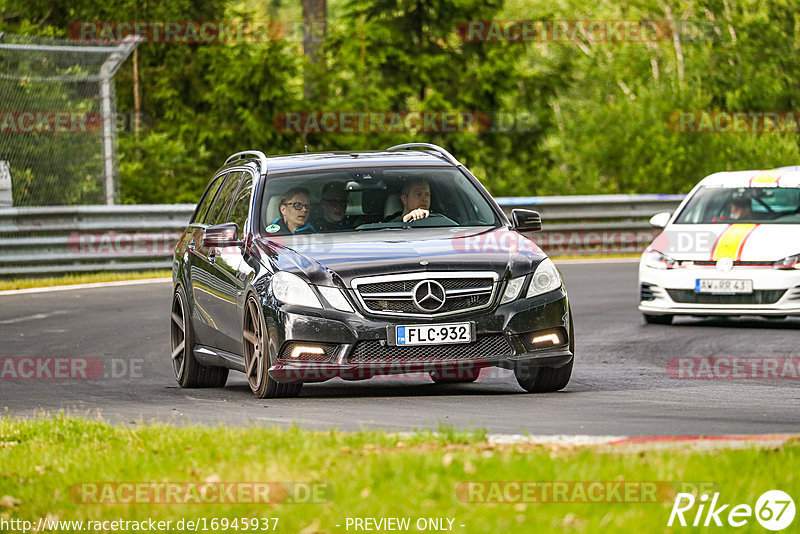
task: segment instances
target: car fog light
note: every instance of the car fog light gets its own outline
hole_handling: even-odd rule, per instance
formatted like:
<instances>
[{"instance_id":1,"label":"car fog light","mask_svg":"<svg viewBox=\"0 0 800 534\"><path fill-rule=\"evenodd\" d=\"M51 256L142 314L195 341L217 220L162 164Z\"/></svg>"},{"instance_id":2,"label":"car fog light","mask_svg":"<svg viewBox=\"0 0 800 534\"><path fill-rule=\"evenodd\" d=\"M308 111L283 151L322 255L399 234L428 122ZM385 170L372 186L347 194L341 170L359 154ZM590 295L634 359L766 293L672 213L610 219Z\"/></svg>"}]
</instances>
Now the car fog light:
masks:
<instances>
[{"instance_id":1,"label":"car fog light","mask_svg":"<svg viewBox=\"0 0 800 534\"><path fill-rule=\"evenodd\" d=\"M531 343L535 345L549 342L553 345L557 345L561 344L560 336L556 333L549 333L549 334L534 336Z\"/></svg>"},{"instance_id":2,"label":"car fog light","mask_svg":"<svg viewBox=\"0 0 800 534\"><path fill-rule=\"evenodd\" d=\"M294 347L290 355L291 358L298 358L302 355L324 355L324 348L317 346L305 346L299 345Z\"/></svg>"}]
</instances>

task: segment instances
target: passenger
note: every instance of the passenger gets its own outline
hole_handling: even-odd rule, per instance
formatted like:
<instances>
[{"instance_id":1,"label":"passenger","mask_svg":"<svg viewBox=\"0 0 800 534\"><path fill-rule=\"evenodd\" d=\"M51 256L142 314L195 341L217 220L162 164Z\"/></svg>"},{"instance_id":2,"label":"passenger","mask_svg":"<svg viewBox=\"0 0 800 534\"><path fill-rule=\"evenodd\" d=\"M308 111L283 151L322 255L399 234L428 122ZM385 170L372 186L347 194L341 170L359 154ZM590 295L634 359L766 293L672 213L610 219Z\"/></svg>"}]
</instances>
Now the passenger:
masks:
<instances>
[{"instance_id":1,"label":"passenger","mask_svg":"<svg viewBox=\"0 0 800 534\"><path fill-rule=\"evenodd\" d=\"M267 233L277 233L281 235L305 233L315 232L316 230L313 225L308 222L311 207L310 202L310 198L308 189L301 187L296 187L288 190L280 199L280 209L281 217L277 218L267 229Z\"/></svg>"},{"instance_id":2,"label":"passenger","mask_svg":"<svg viewBox=\"0 0 800 534\"><path fill-rule=\"evenodd\" d=\"M407 222L430 217L431 194L429 182L421 179L417 179L406 183L402 189L400 199L403 205L403 211L392 215L387 219L392 222Z\"/></svg>"},{"instance_id":3,"label":"passenger","mask_svg":"<svg viewBox=\"0 0 800 534\"><path fill-rule=\"evenodd\" d=\"M354 222L351 216L346 216L347 200L347 194L344 183L340 182L328 182L323 188L321 196L321 201L322 215L313 220L313 226L319 231L333 231L350 229L354 227Z\"/></svg>"}]
</instances>

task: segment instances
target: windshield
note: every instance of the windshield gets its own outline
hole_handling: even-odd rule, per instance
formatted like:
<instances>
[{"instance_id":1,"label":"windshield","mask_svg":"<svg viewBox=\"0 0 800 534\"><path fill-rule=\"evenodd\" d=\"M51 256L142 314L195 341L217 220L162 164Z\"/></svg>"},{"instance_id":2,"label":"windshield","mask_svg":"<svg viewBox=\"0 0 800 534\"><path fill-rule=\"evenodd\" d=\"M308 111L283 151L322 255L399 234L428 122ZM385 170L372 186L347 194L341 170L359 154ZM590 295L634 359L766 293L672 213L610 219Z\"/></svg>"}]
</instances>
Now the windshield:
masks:
<instances>
[{"instance_id":1,"label":"windshield","mask_svg":"<svg viewBox=\"0 0 800 534\"><path fill-rule=\"evenodd\" d=\"M748 187L738 188L702 187L696 191L675 221L676 224L712 224L753 223L800 224L800 188L752 188Z\"/></svg>"},{"instance_id":2,"label":"windshield","mask_svg":"<svg viewBox=\"0 0 800 534\"><path fill-rule=\"evenodd\" d=\"M269 234L285 235L293 233L337 233L397 228L487 226L498 226L499 221L489 203L480 192L458 169L438 167L395 168L327 170L273 176L267 180L261 205L262 230ZM424 211L425 216L414 221L403 221L403 216L416 209Z\"/></svg>"}]
</instances>

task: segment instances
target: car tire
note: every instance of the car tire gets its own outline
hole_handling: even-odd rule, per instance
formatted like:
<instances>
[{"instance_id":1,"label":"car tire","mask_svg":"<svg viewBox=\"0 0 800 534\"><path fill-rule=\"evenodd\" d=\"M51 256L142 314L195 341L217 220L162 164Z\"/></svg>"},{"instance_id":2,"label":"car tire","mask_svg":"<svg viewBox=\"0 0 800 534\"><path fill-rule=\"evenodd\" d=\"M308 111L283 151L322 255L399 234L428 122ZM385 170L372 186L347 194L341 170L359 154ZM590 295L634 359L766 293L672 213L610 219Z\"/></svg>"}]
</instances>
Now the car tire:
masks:
<instances>
[{"instance_id":1,"label":"car tire","mask_svg":"<svg viewBox=\"0 0 800 534\"><path fill-rule=\"evenodd\" d=\"M547 367L528 365L521 361L514 369L514 373L518 383L527 393L536 393L553 392L558 391L567 386L571 377L574 363L574 357L566 364L560 367ZM570 311L569 322L569 350L574 356L575 352L574 330L572 316Z\"/></svg>"},{"instance_id":2,"label":"car tire","mask_svg":"<svg viewBox=\"0 0 800 534\"><path fill-rule=\"evenodd\" d=\"M659 315L643 314L644 319L646 324L651 324L668 325L672 324L673 320L673 315Z\"/></svg>"},{"instance_id":3,"label":"car tire","mask_svg":"<svg viewBox=\"0 0 800 534\"><path fill-rule=\"evenodd\" d=\"M185 293L182 287L178 286L173 297L170 326L171 336L171 357L174 371L178 384L183 388L216 388L223 387L227 380L229 369L222 367L204 366L197 362L194 356L194 337Z\"/></svg>"},{"instance_id":4,"label":"car tire","mask_svg":"<svg viewBox=\"0 0 800 534\"><path fill-rule=\"evenodd\" d=\"M278 382L269 376L268 372L274 351L268 341L267 331L260 305L255 296L251 294L246 301L245 307L243 331L243 344L245 364L245 371L251 391L257 398L285 398L298 396L302 387L302 382L283 383Z\"/></svg>"},{"instance_id":5,"label":"car tire","mask_svg":"<svg viewBox=\"0 0 800 534\"><path fill-rule=\"evenodd\" d=\"M454 377L446 376L450 373L443 374L436 371L431 371L429 374L433 382L437 384L453 384L470 383L474 382L479 378L481 369L472 369L468 370L458 369L456 373L458 376Z\"/></svg>"}]
</instances>

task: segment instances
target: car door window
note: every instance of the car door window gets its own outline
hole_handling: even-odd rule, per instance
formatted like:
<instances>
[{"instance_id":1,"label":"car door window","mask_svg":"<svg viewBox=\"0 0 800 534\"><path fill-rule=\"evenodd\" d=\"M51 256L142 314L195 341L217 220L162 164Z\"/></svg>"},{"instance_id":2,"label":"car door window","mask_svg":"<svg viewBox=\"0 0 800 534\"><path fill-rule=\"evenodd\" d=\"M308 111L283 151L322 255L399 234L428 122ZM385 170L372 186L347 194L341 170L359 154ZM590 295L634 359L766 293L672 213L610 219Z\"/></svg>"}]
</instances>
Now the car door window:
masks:
<instances>
[{"instance_id":1,"label":"car door window","mask_svg":"<svg viewBox=\"0 0 800 534\"><path fill-rule=\"evenodd\" d=\"M222 185L215 201L213 211L209 219L209 225L213 226L227 222L235 193L239 185L240 180L242 176L242 172L233 172L228 175L226 182Z\"/></svg>"},{"instance_id":2,"label":"car door window","mask_svg":"<svg viewBox=\"0 0 800 534\"><path fill-rule=\"evenodd\" d=\"M249 172L245 172L245 175L234 201L229 221L238 224L240 234L244 230L245 224L249 211L251 200L251 193L253 178Z\"/></svg>"},{"instance_id":3,"label":"car door window","mask_svg":"<svg viewBox=\"0 0 800 534\"><path fill-rule=\"evenodd\" d=\"M205 223L207 219L210 210L213 205L217 191L227 175L220 175L208 187L196 210L191 222L201 224Z\"/></svg>"}]
</instances>

